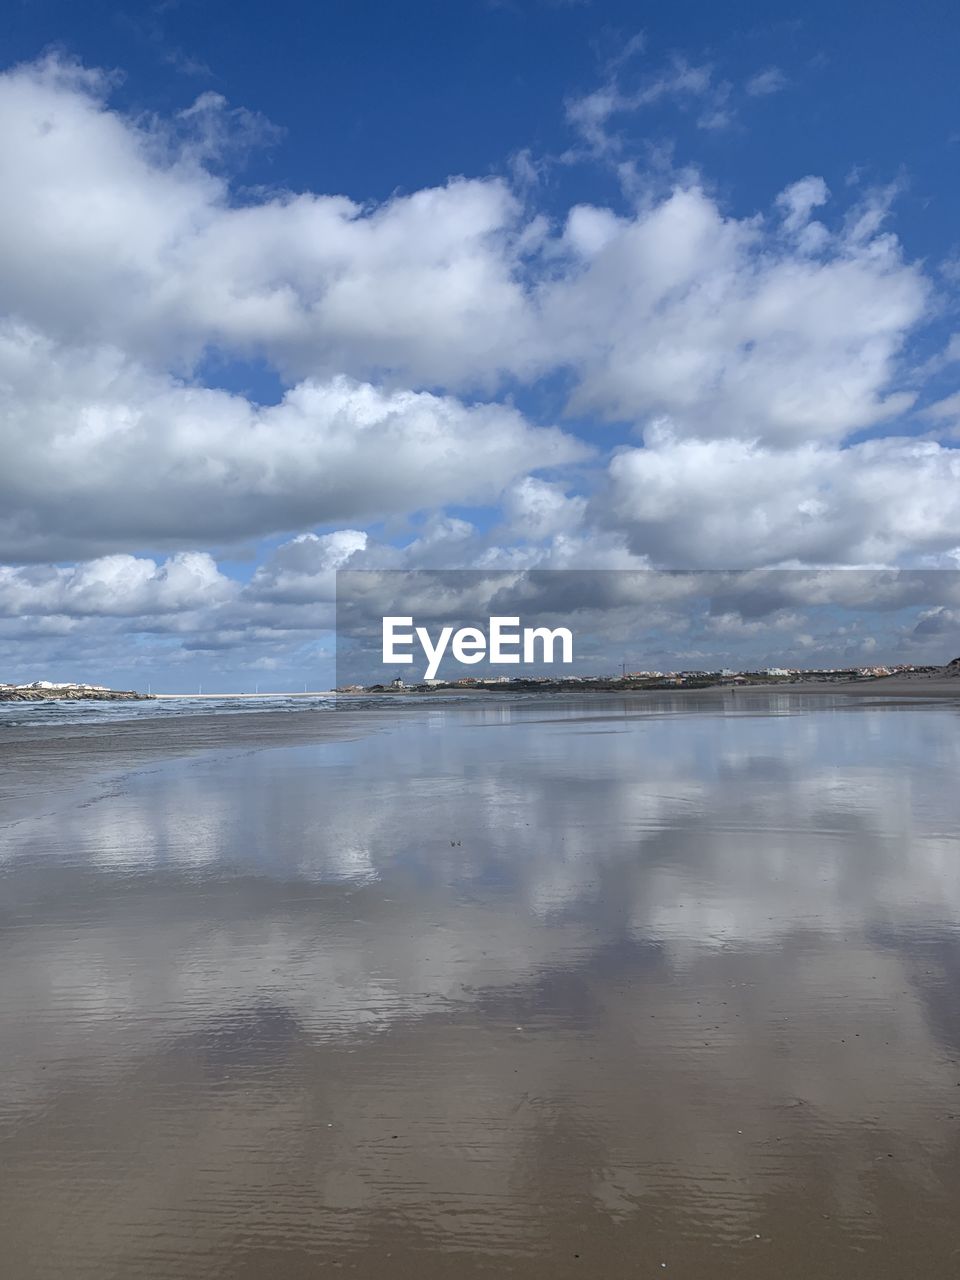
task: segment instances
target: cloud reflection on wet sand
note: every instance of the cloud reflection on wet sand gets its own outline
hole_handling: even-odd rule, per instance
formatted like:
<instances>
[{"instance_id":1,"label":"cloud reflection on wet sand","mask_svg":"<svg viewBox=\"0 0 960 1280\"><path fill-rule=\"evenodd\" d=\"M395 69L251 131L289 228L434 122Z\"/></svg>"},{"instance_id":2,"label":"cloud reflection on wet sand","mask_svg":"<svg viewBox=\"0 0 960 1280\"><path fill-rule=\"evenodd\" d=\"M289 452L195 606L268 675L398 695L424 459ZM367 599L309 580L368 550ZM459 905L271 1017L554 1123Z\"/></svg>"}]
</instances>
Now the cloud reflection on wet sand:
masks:
<instances>
[{"instance_id":1,"label":"cloud reflection on wet sand","mask_svg":"<svg viewBox=\"0 0 960 1280\"><path fill-rule=\"evenodd\" d=\"M1 865L0 1118L6 1184L0 1236L14 1276L306 1276L338 1265L364 1275L638 1275L763 1276L938 1274L960 1246L952 1205L960 1134L960 1022L953 1013L960 913L956 799L960 720L951 708L808 708L794 700L778 714L620 715L544 714L543 707L440 711L361 740L165 761L58 809L7 828Z\"/></svg>"}]
</instances>

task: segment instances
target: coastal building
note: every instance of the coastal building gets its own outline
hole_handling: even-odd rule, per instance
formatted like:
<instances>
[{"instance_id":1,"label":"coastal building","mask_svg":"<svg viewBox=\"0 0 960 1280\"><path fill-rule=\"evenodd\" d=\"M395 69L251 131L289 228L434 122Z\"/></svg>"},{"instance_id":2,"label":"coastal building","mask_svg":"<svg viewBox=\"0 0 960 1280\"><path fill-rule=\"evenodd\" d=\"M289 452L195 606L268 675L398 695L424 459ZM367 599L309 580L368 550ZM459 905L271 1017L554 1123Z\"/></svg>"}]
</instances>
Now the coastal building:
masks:
<instances>
[{"instance_id":1,"label":"coastal building","mask_svg":"<svg viewBox=\"0 0 960 1280\"><path fill-rule=\"evenodd\" d=\"M46 680L38 680L30 683L10 686L19 690L61 690L68 691L73 690L89 692L106 692L108 687L104 686L73 682L57 682Z\"/></svg>"}]
</instances>

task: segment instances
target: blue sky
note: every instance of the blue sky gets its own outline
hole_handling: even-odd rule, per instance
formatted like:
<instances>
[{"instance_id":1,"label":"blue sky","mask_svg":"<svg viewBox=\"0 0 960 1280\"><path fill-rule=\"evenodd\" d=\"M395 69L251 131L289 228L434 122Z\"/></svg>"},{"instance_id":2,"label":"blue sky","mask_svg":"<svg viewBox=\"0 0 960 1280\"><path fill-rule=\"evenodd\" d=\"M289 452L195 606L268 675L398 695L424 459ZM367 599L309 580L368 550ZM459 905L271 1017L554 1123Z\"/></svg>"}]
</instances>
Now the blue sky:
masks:
<instances>
[{"instance_id":1,"label":"blue sky","mask_svg":"<svg viewBox=\"0 0 960 1280\"><path fill-rule=\"evenodd\" d=\"M738 127L709 133L669 105L623 124L636 143L658 137L676 145L679 160L703 165L736 213L751 213L802 172L817 172L836 188L856 169L867 180L887 182L902 174L910 186L897 218L905 233L920 237L919 252L940 252L954 241L960 202L955 175L960 133L954 75L960 53L960 22L948 3L812 3L649 4L463 0L403 4L328 0L322 4L194 2L68 4L17 0L9 8L0 44L4 64L28 59L56 46L92 65L122 69L126 77L114 100L126 110L174 113L208 87L262 114L284 132L266 152L251 156L244 175L249 182L347 193L358 200L383 200L396 191L435 185L451 175L502 172L509 156L522 149L557 155L571 144L561 107L569 96L594 90L605 66L640 34L644 48L625 67L625 79L638 81L677 54L696 64L710 63L734 91L771 66L784 74L785 90L742 103ZM617 199L616 184L579 170L557 186L557 207L585 197Z\"/></svg>"},{"instance_id":2,"label":"blue sky","mask_svg":"<svg viewBox=\"0 0 960 1280\"><path fill-rule=\"evenodd\" d=\"M53 4L13 3L0 38L0 178L15 197L0 229L0 376L9 393L0 432L11 465L0 491L0 680L48 675L168 688L324 685L331 675L332 574L337 567L653 568L852 567L956 568L960 562L958 455L960 116L955 89L960 23L948 6L563 3L559 1L287 4ZM915 637L879 626L861 656L907 656ZM926 636L950 634L952 601L945 597ZM780 652L790 634L781 617L765 642Z\"/></svg>"}]
</instances>

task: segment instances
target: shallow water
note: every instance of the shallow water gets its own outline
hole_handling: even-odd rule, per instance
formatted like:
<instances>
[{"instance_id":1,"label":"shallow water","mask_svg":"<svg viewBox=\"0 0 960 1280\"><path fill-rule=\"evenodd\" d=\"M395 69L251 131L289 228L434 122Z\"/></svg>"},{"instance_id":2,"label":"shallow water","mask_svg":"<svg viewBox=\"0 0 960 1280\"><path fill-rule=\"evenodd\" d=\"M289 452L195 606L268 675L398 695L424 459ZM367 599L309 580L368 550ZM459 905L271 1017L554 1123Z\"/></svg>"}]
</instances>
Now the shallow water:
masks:
<instances>
[{"instance_id":1,"label":"shallow water","mask_svg":"<svg viewBox=\"0 0 960 1280\"><path fill-rule=\"evenodd\" d=\"M359 709L398 709L398 702L414 707L427 701L444 705L460 703L470 698L468 694L444 693L422 694L407 692L400 696L393 694L339 695L334 693L281 695L167 696L136 701L115 701L92 699L55 699L36 701L0 701L0 730L72 725L113 725L133 721L149 724L159 721L197 716L277 713L352 712ZM515 695L527 699L531 695Z\"/></svg>"},{"instance_id":2,"label":"shallow water","mask_svg":"<svg viewBox=\"0 0 960 1280\"><path fill-rule=\"evenodd\" d=\"M948 1277L960 1270L956 1207L960 1169L960 713L952 706L855 705L772 695L749 698L439 706L379 719L351 741L220 750L77 778L57 789L56 744L47 744L47 787L0 829L0 1270L5 1277L137 1280L204 1277L523 1277Z\"/></svg>"}]
</instances>

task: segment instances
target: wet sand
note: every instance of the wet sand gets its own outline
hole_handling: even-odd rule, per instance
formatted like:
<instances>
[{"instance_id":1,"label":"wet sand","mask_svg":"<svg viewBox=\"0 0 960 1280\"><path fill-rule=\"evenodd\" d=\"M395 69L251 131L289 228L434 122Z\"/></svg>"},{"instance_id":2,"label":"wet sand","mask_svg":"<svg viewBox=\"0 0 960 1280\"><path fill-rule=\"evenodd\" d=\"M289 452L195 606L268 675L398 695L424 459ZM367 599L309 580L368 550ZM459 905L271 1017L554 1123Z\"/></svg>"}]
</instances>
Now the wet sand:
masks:
<instances>
[{"instance_id":1,"label":"wet sand","mask_svg":"<svg viewBox=\"0 0 960 1280\"><path fill-rule=\"evenodd\" d=\"M809 681L794 683L785 682L777 688L782 692L808 693L812 695L833 694L841 696L888 698L899 698L960 699L960 677L916 675L912 676L894 676L872 679L840 682L822 681Z\"/></svg>"},{"instance_id":2,"label":"wet sand","mask_svg":"<svg viewBox=\"0 0 960 1280\"><path fill-rule=\"evenodd\" d=\"M152 720L140 719L91 724L8 726L0 734L0 823L20 813L57 802L62 793L91 775L115 780L136 769L167 758L220 750L239 753L301 743L325 743L377 732L385 721L381 712L355 711L285 713L266 711L248 715L228 714L193 715Z\"/></svg>"},{"instance_id":3,"label":"wet sand","mask_svg":"<svg viewBox=\"0 0 960 1280\"><path fill-rule=\"evenodd\" d=\"M196 1277L500 1277L893 1278L954 1276L960 1263L956 1200L960 1176L960 712L953 705L709 693L352 713L205 717L148 726L22 731L2 739L5 801L0 824L0 1256L10 1280L192 1280Z\"/></svg>"}]
</instances>

